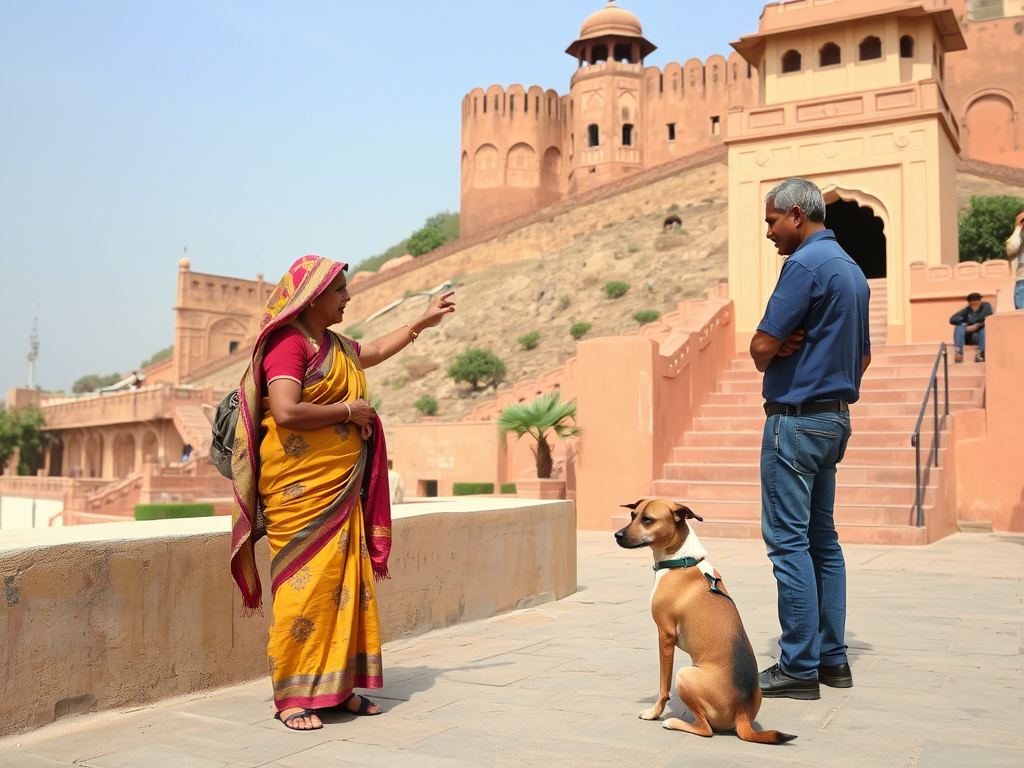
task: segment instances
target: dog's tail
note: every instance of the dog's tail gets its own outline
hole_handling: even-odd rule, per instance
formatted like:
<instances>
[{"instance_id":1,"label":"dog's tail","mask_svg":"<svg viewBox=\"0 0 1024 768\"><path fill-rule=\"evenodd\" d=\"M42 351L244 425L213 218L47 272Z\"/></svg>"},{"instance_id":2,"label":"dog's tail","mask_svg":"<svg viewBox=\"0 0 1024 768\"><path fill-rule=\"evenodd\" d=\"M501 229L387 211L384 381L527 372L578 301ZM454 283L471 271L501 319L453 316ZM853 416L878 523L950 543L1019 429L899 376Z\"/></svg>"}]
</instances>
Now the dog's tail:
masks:
<instances>
[{"instance_id":1,"label":"dog's tail","mask_svg":"<svg viewBox=\"0 0 1024 768\"><path fill-rule=\"evenodd\" d=\"M754 729L750 718L748 712L738 712L736 718L736 732L738 737L743 740L756 743L779 744L786 743L798 737L784 733L776 730L764 731L758 731Z\"/></svg>"}]
</instances>

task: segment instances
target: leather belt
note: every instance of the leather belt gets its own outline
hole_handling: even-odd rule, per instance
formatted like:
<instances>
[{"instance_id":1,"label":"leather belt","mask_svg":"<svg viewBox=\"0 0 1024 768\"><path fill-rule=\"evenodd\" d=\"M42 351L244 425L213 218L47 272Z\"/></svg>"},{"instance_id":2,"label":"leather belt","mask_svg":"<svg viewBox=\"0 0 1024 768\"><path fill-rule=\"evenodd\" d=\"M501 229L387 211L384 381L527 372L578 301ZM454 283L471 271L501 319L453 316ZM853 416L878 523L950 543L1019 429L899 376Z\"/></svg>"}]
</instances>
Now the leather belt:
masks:
<instances>
[{"instance_id":1,"label":"leather belt","mask_svg":"<svg viewBox=\"0 0 1024 768\"><path fill-rule=\"evenodd\" d=\"M810 415L829 412L849 412L849 402L842 400L831 400L829 401L818 401L799 404L790 404L774 402L768 402L763 405L766 416L781 415L797 416L804 415Z\"/></svg>"}]
</instances>

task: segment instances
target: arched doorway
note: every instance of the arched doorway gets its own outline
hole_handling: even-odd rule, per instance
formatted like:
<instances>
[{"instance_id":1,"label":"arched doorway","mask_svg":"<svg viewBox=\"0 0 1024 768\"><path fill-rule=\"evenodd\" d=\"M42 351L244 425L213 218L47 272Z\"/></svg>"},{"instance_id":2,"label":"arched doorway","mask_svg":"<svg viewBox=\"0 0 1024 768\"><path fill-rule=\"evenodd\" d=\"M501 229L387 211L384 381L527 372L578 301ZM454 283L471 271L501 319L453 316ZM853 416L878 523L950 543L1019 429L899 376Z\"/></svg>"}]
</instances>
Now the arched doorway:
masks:
<instances>
[{"instance_id":1,"label":"arched doorway","mask_svg":"<svg viewBox=\"0 0 1024 768\"><path fill-rule=\"evenodd\" d=\"M887 260L886 237L884 233L884 221L869 207L860 205L856 202L838 199L826 205L825 225L835 233L837 241L843 248L859 265L868 279L886 278L887 274Z\"/></svg>"},{"instance_id":2,"label":"arched doorway","mask_svg":"<svg viewBox=\"0 0 1024 768\"><path fill-rule=\"evenodd\" d=\"M127 433L116 436L113 443L114 465L114 477L117 479L123 479L129 476L134 471L135 459L135 440L133 435Z\"/></svg>"},{"instance_id":3,"label":"arched doorway","mask_svg":"<svg viewBox=\"0 0 1024 768\"><path fill-rule=\"evenodd\" d=\"M63 475L63 467L64 445L60 440L56 440L49 448L49 468L48 472L49 476L57 477Z\"/></svg>"},{"instance_id":4,"label":"arched doorway","mask_svg":"<svg viewBox=\"0 0 1024 768\"><path fill-rule=\"evenodd\" d=\"M160 459L159 454L159 441L157 435L152 431L147 431L143 440L143 460L145 463L158 464Z\"/></svg>"}]
</instances>

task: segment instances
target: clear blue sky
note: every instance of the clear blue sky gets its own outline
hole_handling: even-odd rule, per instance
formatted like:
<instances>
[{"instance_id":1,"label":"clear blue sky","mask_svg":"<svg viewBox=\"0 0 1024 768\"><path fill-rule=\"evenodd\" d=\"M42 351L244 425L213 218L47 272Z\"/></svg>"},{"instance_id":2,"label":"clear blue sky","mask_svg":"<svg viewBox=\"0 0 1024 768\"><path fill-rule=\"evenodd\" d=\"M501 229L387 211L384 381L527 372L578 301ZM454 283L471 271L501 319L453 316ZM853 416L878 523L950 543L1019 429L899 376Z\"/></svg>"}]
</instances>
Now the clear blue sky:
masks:
<instances>
[{"instance_id":1,"label":"clear blue sky","mask_svg":"<svg viewBox=\"0 0 1024 768\"><path fill-rule=\"evenodd\" d=\"M603 0L341 2L337 0L281 2L121 2L9 0L0 12L0 256L4 285L0 314L0 395L27 382L26 354L33 317L38 314L41 344L36 383L65 391L80 374L124 372L172 342L176 271L185 245L195 271L275 280L296 257L310 252L355 263L401 240L434 212L459 209L460 98L475 86L533 84L566 92L575 63L562 52L575 37L584 18L604 5ZM763 1L745 0L701 4L664 0L627 0L619 5L639 15L647 37L660 47L646 62L654 65L729 52L728 41L756 30Z\"/></svg>"}]
</instances>

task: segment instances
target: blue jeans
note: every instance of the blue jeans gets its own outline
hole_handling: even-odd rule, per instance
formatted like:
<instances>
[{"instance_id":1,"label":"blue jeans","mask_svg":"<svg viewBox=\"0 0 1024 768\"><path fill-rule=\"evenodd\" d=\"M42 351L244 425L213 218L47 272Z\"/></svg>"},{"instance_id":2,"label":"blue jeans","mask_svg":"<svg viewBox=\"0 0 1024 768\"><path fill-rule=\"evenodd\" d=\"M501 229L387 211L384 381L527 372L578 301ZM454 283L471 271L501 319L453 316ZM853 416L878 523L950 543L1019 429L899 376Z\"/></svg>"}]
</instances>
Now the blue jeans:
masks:
<instances>
[{"instance_id":1,"label":"blue jeans","mask_svg":"<svg viewBox=\"0 0 1024 768\"><path fill-rule=\"evenodd\" d=\"M833 518L836 483L836 465L842 460L851 431L849 413L836 412L804 416L775 415L766 419L761 452L762 531L778 586L778 610L781 629L779 665L786 674L803 679L816 679L819 664L833 666L848 662L845 640L846 601L846 569Z\"/></svg>"},{"instance_id":2,"label":"blue jeans","mask_svg":"<svg viewBox=\"0 0 1024 768\"><path fill-rule=\"evenodd\" d=\"M985 350L985 328L983 327L976 332L967 334L965 325L957 325L954 329L954 346L957 350L962 352L966 342L977 343L978 351L984 354Z\"/></svg>"},{"instance_id":3,"label":"blue jeans","mask_svg":"<svg viewBox=\"0 0 1024 768\"><path fill-rule=\"evenodd\" d=\"M1024 309L1024 280L1020 280L1015 283L1014 294L1014 305L1016 310Z\"/></svg>"}]
</instances>

